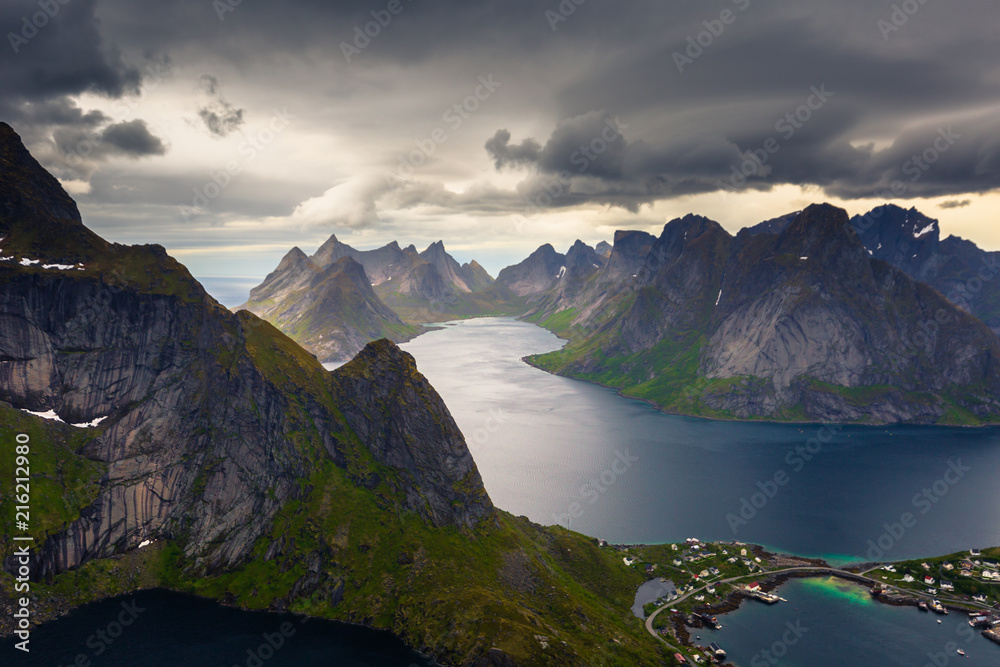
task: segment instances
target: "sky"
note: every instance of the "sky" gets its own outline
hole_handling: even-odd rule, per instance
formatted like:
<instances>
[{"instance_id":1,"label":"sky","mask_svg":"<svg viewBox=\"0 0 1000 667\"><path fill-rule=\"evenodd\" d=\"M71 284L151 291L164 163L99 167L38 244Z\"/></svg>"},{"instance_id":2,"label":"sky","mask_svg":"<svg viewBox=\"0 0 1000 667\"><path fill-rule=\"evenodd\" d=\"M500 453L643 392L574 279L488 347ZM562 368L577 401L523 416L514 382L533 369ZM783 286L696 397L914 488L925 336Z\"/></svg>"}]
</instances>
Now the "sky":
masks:
<instances>
[{"instance_id":1,"label":"sky","mask_svg":"<svg viewBox=\"0 0 1000 667\"><path fill-rule=\"evenodd\" d=\"M666 221L692 212L713 218L731 231L825 200L857 214L889 201L940 219L943 234L957 234L991 250L1000 248L1000 5L994 0L856 0L562 1L290 0L4 0L0 5L0 118L13 126L36 157L77 198L86 224L112 242L162 244L198 276L264 277L294 244L311 253L332 234L361 249L396 241L422 248L439 238L460 262L475 258L494 275L547 241L563 252L575 241L611 240L618 228L658 232Z\"/></svg>"}]
</instances>

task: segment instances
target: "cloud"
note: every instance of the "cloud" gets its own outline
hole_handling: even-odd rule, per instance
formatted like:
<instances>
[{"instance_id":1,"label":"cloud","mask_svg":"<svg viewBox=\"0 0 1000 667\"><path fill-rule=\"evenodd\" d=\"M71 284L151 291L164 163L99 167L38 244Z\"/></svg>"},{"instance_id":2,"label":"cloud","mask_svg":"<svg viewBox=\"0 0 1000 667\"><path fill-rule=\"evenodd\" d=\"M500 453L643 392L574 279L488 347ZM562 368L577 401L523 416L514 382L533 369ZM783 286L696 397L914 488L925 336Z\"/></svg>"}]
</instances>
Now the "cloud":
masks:
<instances>
[{"instance_id":1,"label":"cloud","mask_svg":"<svg viewBox=\"0 0 1000 667\"><path fill-rule=\"evenodd\" d=\"M542 147L533 139L525 139L521 144L512 146L510 144L511 133L505 129L500 129L485 143L485 148L493 160L497 171L506 166L515 166L537 163Z\"/></svg>"},{"instance_id":2,"label":"cloud","mask_svg":"<svg viewBox=\"0 0 1000 667\"><path fill-rule=\"evenodd\" d=\"M292 222L310 228L352 229L365 227L369 228L377 226L379 222L376 200L392 187L383 178L373 177L352 179L331 187L319 196L308 199L295 207L291 217Z\"/></svg>"},{"instance_id":3,"label":"cloud","mask_svg":"<svg viewBox=\"0 0 1000 667\"><path fill-rule=\"evenodd\" d=\"M151 133L143 119L131 120L110 125L104 129L101 136L104 143L104 155L121 155L126 157L135 158L154 155L162 155L166 153L166 148L162 140Z\"/></svg>"},{"instance_id":4,"label":"cloud","mask_svg":"<svg viewBox=\"0 0 1000 667\"><path fill-rule=\"evenodd\" d=\"M205 74L200 77L200 84L203 90L214 98L211 103L199 109L198 114L211 134L217 137L224 137L236 130L245 123L244 115L245 109L234 107L231 103L224 99L219 91L219 82L215 76Z\"/></svg>"},{"instance_id":5,"label":"cloud","mask_svg":"<svg viewBox=\"0 0 1000 667\"><path fill-rule=\"evenodd\" d=\"M73 0L17 54L0 48L0 116L13 124L42 162L61 177L91 184L82 208L121 225L143 218L149 201L181 204L235 153L248 125L263 128L273 106L287 107L297 118L278 145L257 157L202 215L226 220L295 219L298 224L386 228L425 216L441 226L480 223L484 242L492 241L493 217L543 209L550 220L586 220L605 225L626 224L640 208L701 195L730 191L723 203L749 216L741 199L789 202L792 197L866 199L899 183L906 187L896 198L941 197L958 203L1000 187L1000 40L996 21L984 20L982 0L927 3L886 40L877 25L892 9L860 0L751 2L743 12L735 2L627 0L620 3L582 3L554 29L544 12L560 10L558 0L403 2L403 9L348 63L338 45L355 40L356 28L372 21L370 1L239 3L221 21L210 1L196 0L145 3L123 0ZM478 78L492 73L504 86L456 127L441 114L469 96ZM427 141L437 127L444 133L413 180L389 183L379 176ZM673 62L724 8L737 16L681 74ZM834 96L788 136L777 124L806 105L813 87L825 86ZM23 17L38 11L37 0L0 2L0 34L18 30ZM739 187L725 184L772 139L780 145ZM948 125L961 136L925 168L916 165ZM152 93L147 63L170 63L180 78ZM117 114L107 99L127 101L134 114ZM624 126L618 138L601 136L616 119ZM108 128L142 117L145 131L136 128ZM82 141L94 143L85 154L71 152Z\"/></svg>"},{"instance_id":6,"label":"cloud","mask_svg":"<svg viewBox=\"0 0 1000 667\"><path fill-rule=\"evenodd\" d=\"M946 209L953 209L962 208L968 206L972 203L970 199L965 199L963 200L950 200L943 202L939 204L939 208Z\"/></svg>"}]
</instances>

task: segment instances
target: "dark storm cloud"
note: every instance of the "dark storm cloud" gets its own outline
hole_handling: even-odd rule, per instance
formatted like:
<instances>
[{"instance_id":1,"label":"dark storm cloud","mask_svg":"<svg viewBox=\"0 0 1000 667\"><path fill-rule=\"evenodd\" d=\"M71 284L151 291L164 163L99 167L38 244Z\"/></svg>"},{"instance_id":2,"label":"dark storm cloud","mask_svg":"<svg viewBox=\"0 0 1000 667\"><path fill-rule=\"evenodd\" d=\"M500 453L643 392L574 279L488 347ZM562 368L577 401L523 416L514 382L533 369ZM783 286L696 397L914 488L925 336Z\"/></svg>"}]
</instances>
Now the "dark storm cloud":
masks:
<instances>
[{"instance_id":1,"label":"dark storm cloud","mask_svg":"<svg viewBox=\"0 0 1000 667\"><path fill-rule=\"evenodd\" d=\"M310 84L293 92L317 108L351 105L364 108L391 72L401 72L397 110L377 109L403 136L424 136L426 122L408 117L407 100L441 88L441 80L472 80L494 71L510 104L506 116L469 141L499 169L528 169L515 198L481 189L484 207L514 206L563 207L598 201L634 210L642 204L684 195L727 190L766 190L782 185L817 186L830 195L859 199L903 185L896 198L983 193L1000 185L1000 4L985 0L922 3L913 15L895 15L894 1L748 0L591 2L450 0L435 2L401 0L399 12L387 13L388 0L241 2L222 12L209 0L136 3L132 0L72 0L29 42L0 56L0 115L13 116L29 129L71 140L81 133L102 133L110 120L73 107L64 97L89 90L114 97L134 91L142 79L143 53L168 54L200 69L206 61L230 66L266 97L288 68L312 66ZM204 97L189 106L212 136L223 136L242 125L251 100L240 96L238 108L222 97L216 78L202 79ZM38 6L18 0L0 7L0 25L14 31ZM434 200L466 210L477 190L456 200L429 184ZM522 117L532 117L536 131L517 137ZM942 150L940 130L956 140ZM145 154L157 154L153 136ZM467 139L456 135L449 148ZM107 151L124 149L110 141Z\"/></svg>"},{"instance_id":2,"label":"dark storm cloud","mask_svg":"<svg viewBox=\"0 0 1000 667\"><path fill-rule=\"evenodd\" d=\"M3 111L8 114L12 106L24 101L40 101L85 92L91 92L117 97L136 89L141 78L138 69L126 65L115 48L103 39L95 13L96 0L73 0L65 4L55 2L49 13L42 11L39 3L23 0L5 0L0 6L0 27L5 37L0 53L0 89L3 93Z\"/></svg>"},{"instance_id":3,"label":"dark storm cloud","mask_svg":"<svg viewBox=\"0 0 1000 667\"><path fill-rule=\"evenodd\" d=\"M27 144L56 176L70 178L86 177L94 171L95 163L116 155L132 157L165 153L163 141L152 135L142 120L116 123L102 111L81 109L72 98L85 92L115 99L137 95L142 76L137 66L126 64L114 42L101 33L97 0L79 0L47 2L13 0L0 4L0 27L6 38L0 50L0 118L12 123Z\"/></svg>"},{"instance_id":4,"label":"dark storm cloud","mask_svg":"<svg viewBox=\"0 0 1000 667\"><path fill-rule=\"evenodd\" d=\"M494 160L495 167L499 170L506 166L532 165L538 162L541 150L541 146L533 139L526 139L519 145L510 145L511 134L507 129L497 130L496 134L486 142L485 147L487 151Z\"/></svg>"},{"instance_id":5,"label":"dark storm cloud","mask_svg":"<svg viewBox=\"0 0 1000 667\"><path fill-rule=\"evenodd\" d=\"M236 130L245 123L244 115L245 110L234 106L221 95L218 79L213 75L203 74L200 79L201 86L206 93L213 97L213 101L206 106L199 109L198 114L211 134L217 137L224 137Z\"/></svg>"},{"instance_id":6,"label":"dark storm cloud","mask_svg":"<svg viewBox=\"0 0 1000 667\"><path fill-rule=\"evenodd\" d=\"M102 133L102 137L106 150L130 157L139 157L153 155L163 155L166 151L166 147L159 138L151 134L144 121L138 119L132 121L122 122L108 126Z\"/></svg>"}]
</instances>

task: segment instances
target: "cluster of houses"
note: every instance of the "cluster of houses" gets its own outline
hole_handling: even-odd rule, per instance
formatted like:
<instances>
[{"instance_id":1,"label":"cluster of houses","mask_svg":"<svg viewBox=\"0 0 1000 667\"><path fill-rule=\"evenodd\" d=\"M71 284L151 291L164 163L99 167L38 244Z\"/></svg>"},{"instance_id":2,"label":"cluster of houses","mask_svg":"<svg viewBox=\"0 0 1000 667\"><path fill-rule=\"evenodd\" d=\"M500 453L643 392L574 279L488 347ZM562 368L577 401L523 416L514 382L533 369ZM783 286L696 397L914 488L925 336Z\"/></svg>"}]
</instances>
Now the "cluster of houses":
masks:
<instances>
[{"instance_id":1,"label":"cluster of houses","mask_svg":"<svg viewBox=\"0 0 1000 667\"><path fill-rule=\"evenodd\" d=\"M940 574L951 573L959 577L974 578L979 578L985 581L995 581L1000 582L1000 565L994 561L982 559L980 550L971 550L969 556L956 562L945 562L940 565ZM928 587L927 592L932 595L936 595L939 589L943 591L955 591L955 582L943 577L938 580L930 572L933 568L932 564L923 561L920 566L929 573L923 576L922 583ZM901 581L905 583L913 583L918 580L910 573L905 573ZM987 603L987 595L977 595L972 598L977 602ZM885 565L882 570L893 573L898 572L893 565Z\"/></svg>"},{"instance_id":2,"label":"cluster of houses","mask_svg":"<svg viewBox=\"0 0 1000 667\"><path fill-rule=\"evenodd\" d=\"M968 558L963 558L957 565L951 562L943 563L941 567L944 571L953 572L957 569L958 576L965 577L979 577L987 581L1000 581L1000 564L994 561L981 559L981 552L977 550L971 550ZM922 562L922 567L926 570L930 570L932 565ZM929 583L933 584L933 580Z\"/></svg>"}]
</instances>

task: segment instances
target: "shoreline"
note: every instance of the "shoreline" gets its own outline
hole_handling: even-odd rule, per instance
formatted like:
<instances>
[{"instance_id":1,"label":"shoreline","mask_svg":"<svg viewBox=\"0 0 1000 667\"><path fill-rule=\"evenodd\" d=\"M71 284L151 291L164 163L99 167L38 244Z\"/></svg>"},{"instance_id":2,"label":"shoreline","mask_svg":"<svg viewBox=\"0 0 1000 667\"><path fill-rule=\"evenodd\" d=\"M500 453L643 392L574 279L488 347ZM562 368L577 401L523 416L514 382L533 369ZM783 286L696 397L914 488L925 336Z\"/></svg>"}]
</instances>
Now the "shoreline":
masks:
<instances>
[{"instance_id":1,"label":"shoreline","mask_svg":"<svg viewBox=\"0 0 1000 667\"><path fill-rule=\"evenodd\" d=\"M759 592L774 595L779 588L794 579L835 578L866 588L873 602L898 607L918 607L921 602L939 601L946 611L954 611L962 617L974 612L996 617L1000 605L989 606L974 601L943 598L926 593L897 587L878 580L875 575L884 566L908 561L898 561L894 563L859 563L841 568L833 566L821 559L808 559L778 552L769 552L760 545L744 544L757 555L766 558L779 569L710 581L690 589L684 595L663 602L644 619L644 625L648 633L671 649L699 654L705 647L691 639L700 629L715 627L700 616L722 616L739 610L746 600L758 597L745 589L744 585L752 581L759 583ZM732 588L725 596L710 603L691 604L691 598L716 585L728 585ZM1000 644L1000 627L976 631L990 641ZM666 612L666 617L657 623L657 616ZM733 663L723 662L724 667Z\"/></svg>"},{"instance_id":2,"label":"shoreline","mask_svg":"<svg viewBox=\"0 0 1000 667\"><path fill-rule=\"evenodd\" d=\"M649 399L625 394L623 389L592 380L568 375L563 375L540 366L530 361L529 356L519 358L522 362L531 367L559 378L575 380L613 391L622 398L641 402L666 415L724 423L747 424L767 424L809 426L856 427L879 428L912 426L926 428L959 429L985 429L994 428L1000 430L1000 424L980 424L976 425L962 424L907 422L839 422L782 420L770 418L746 419L717 417L673 411ZM555 333L536 324L536 325L555 335ZM534 354L547 354L550 352L540 352Z\"/></svg>"}]
</instances>

